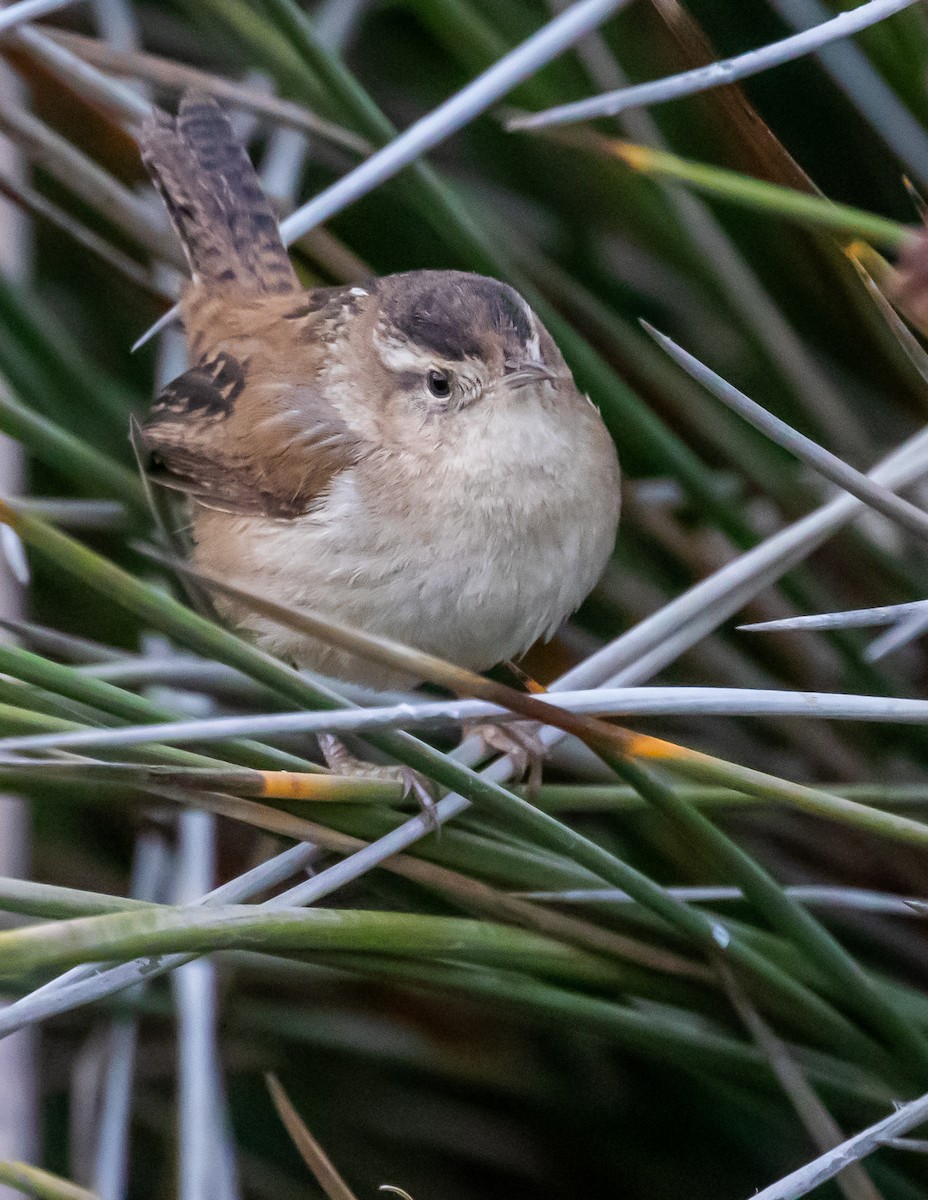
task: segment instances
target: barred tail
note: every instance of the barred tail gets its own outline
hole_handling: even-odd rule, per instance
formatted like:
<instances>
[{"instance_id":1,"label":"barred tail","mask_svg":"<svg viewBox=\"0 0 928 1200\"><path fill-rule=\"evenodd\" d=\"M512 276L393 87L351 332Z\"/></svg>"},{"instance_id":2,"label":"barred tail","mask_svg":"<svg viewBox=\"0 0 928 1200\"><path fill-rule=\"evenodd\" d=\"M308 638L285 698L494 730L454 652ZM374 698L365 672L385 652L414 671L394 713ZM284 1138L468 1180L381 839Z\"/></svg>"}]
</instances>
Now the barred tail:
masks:
<instances>
[{"instance_id":1,"label":"barred tail","mask_svg":"<svg viewBox=\"0 0 928 1200\"><path fill-rule=\"evenodd\" d=\"M300 287L279 233L277 220L242 144L236 139L227 115L209 95L188 92L183 98L176 119L157 109L142 130L141 157L165 202L195 277L204 285L267 294L284 294Z\"/></svg>"}]
</instances>

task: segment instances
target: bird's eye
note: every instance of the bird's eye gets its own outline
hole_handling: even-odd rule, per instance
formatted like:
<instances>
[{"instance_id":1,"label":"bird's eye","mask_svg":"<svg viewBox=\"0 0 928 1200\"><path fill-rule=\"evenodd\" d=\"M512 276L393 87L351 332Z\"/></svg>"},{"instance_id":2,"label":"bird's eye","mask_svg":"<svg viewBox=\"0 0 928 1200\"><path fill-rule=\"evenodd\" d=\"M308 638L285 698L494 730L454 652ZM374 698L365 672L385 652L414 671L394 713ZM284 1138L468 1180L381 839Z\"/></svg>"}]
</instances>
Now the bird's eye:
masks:
<instances>
[{"instance_id":1,"label":"bird's eye","mask_svg":"<svg viewBox=\"0 0 928 1200\"><path fill-rule=\"evenodd\" d=\"M428 373L426 378L428 389L433 396L440 399L446 399L450 397L451 393L451 379L449 373L445 371L436 369L432 369Z\"/></svg>"}]
</instances>

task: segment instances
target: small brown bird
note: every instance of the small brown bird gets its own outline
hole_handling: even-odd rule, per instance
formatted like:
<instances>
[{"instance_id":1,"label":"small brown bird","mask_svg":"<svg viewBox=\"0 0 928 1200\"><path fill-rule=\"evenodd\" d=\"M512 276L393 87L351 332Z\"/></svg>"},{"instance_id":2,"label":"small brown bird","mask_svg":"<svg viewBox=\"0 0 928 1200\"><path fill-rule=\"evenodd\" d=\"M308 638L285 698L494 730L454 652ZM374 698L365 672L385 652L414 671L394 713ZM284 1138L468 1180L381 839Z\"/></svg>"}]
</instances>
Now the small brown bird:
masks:
<instances>
[{"instance_id":1,"label":"small brown bird","mask_svg":"<svg viewBox=\"0 0 928 1200\"><path fill-rule=\"evenodd\" d=\"M157 111L143 132L142 155L184 245L193 275L181 305L193 367L164 389L143 428L155 480L188 496L197 565L289 606L308 609L480 670L524 652L537 638L551 636L594 586L613 548L619 512L619 473L615 449L597 410L578 390L553 339L520 295L506 284L470 273L422 270L307 292L300 287L253 167L221 109L207 96L187 95L176 119ZM220 613L272 654L329 676L387 688L412 681L221 600Z\"/></svg>"}]
</instances>

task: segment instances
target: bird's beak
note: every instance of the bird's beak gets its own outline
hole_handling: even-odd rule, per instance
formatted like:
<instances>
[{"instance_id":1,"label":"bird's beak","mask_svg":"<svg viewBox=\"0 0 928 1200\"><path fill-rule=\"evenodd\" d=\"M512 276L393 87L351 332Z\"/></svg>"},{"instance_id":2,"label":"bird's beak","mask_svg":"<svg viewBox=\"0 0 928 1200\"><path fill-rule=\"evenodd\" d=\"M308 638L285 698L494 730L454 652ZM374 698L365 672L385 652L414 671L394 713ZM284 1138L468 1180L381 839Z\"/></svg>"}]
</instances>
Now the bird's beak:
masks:
<instances>
[{"instance_id":1,"label":"bird's beak","mask_svg":"<svg viewBox=\"0 0 928 1200\"><path fill-rule=\"evenodd\" d=\"M520 362L508 361L504 364L504 372L503 381L510 388L515 389L543 381L556 382L558 378L557 374L544 363L533 360L525 360Z\"/></svg>"}]
</instances>

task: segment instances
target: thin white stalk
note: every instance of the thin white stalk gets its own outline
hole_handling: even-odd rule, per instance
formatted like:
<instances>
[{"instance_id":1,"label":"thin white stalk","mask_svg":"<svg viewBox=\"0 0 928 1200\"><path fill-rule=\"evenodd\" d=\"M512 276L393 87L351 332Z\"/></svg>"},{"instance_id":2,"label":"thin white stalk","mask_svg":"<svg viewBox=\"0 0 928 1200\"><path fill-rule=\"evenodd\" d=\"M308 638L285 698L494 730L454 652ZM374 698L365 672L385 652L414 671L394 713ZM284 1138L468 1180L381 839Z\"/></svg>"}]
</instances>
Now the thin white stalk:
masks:
<instances>
[{"instance_id":1,"label":"thin white stalk","mask_svg":"<svg viewBox=\"0 0 928 1200\"><path fill-rule=\"evenodd\" d=\"M132 1089L138 1033L136 1015L130 1011L129 1015L116 1017L111 1021L106 1040L106 1061L90 1185L101 1200L125 1200L129 1170L129 1139L132 1103ZM157 901L165 898L164 887L170 855L165 838L160 832L145 831L137 839L130 891L131 896L140 900ZM144 983L130 994L130 1001L141 994Z\"/></svg>"},{"instance_id":2,"label":"thin white stalk","mask_svg":"<svg viewBox=\"0 0 928 1200\"><path fill-rule=\"evenodd\" d=\"M240 671L224 664L203 659L189 653L172 651L161 657L146 658L128 653L113 654L108 661L85 662L78 668L83 674L129 688L154 683L203 691L220 690L237 694L244 700L259 695L268 699L273 693ZM379 691L368 686L340 681L340 694L353 703L365 706L401 703L420 699L414 693L395 690ZM23 628L23 635L41 639L46 633L52 637L55 632L29 624ZM301 672L312 683L318 678L310 672ZM54 653L54 646L50 645L48 650Z\"/></svg>"},{"instance_id":3,"label":"thin white stalk","mask_svg":"<svg viewBox=\"0 0 928 1200\"><path fill-rule=\"evenodd\" d=\"M889 1142L928 1120L928 1093L899 1107L895 1112L807 1164L754 1195L753 1200L797 1200L832 1178L851 1163L858 1162Z\"/></svg>"},{"instance_id":4,"label":"thin white stalk","mask_svg":"<svg viewBox=\"0 0 928 1200\"><path fill-rule=\"evenodd\" d=\"M865 912L869 914L900 916L910 919L924 920L923 916L912 907L917 899L865 889L832 887L820 885L790 885L783 888L786 894L808 906ZM591 903L634 903L633 897L618 889L604 888L552 892L542 891L515 893L519 897L535 901L576 904ZM704 886L700 887L666 887L667 893L687 903L712 904L744 900L743 892L739 888L727 886Z\"/></svg>"},{"instance_id":5,"label":"thin white stalk","mask_svg":"<svg viewBox=\"0 0 928 1200\"><path fill-rule=\"evenodd\" d=\"M102 530L125 529L126 507L120 501L98 500L80 500L72 498L52 498L19 496L8 497L7 501L14 510L36 515L44 520L66 528L78 530Z\"/></svg>"},{"instance_id":6,"label":"thin white stalk","mask_svg":"<svg viewBox=\"0 0 928 1200\"><path fill-rule=\"evenodd\" d=\"M523 720L517 713L484 700L449 699L362 709L309 712L292 712L183 720L122 728L96 728L78 732L0 739L0 770L17 768L33 761L16 756L41 750L71 752L134 746L152 743L178 745L210 742L243 737L274 737L286 734L361 734L383 729L420 729L474 721L494 723ZM928 700L822 692L795 692L766 689L666 686L662 687L606 687L538 695L537 700L565 712L626 718L715 716L746 717L751 716L928 724Z\"/></svg>"},{"instance_id":7,"label":"thin white stalk","mask_svg":"<svg viewBox=\"0 0 928 1200\"><path fill-rule=\"evenodd\" d=\"M92 0L92 6L97 35L109 48L122 53L136 53L140 47L140 34L138 21L130 0Z\"/></svg>"},{"instance_id":8,"label":"thin white stalk","mask_svg":"<svg viewBox=\"0 0 928 1200\"><path fill-rule=\"evenodd\" d=\"M124 660L77 667L81 674L131 689L154 683L167 687L180 688L192 691L235 696L243 704L256 706L269 700L268 690L232 668L198 659L188 655L172 654L155 663L145 662L128 654ZM370 696L366 696L365 703L370 703Z\"/></svg>"},{"instance_id":9,"label":"thin white stalk","mask_svg":"<svg viewBox=\"0 0 928 1200\"><path fill-rule=\"evenodd\" d=\"M865 655L866 661L875 662L915 640L928 630L928 603L920 611L913 613L899 622L896 626L874 640L867 648Z\"/></svg>"},{"instance_id":10,"label":"thin white stalk","mask_svg":"<svg viewBox=\"0 0 928 1200\"><path fill-rule=\"evenodd\" d=\"M914 178L923 186L928 185L928 133L877 71L865 53L852 42L838 42L822 48L816 55L826 71ZM777 12L796 32L818 26L828 19L828 9L817 0L767 0Z\"/></svg>"},{"instance_id":11,"label":"thin white stalk","mask_svg":"<svg viewBox=\"0 0 928 1200\"><path fill-rule=\"evenodd\" d=\"M0 627L22 639L36 652L58 657L66 661L87 664L115 663L122 660L124 653L92 640L61 632L33 622L0 615Z\"/></svg>"},{"instance_id":12,"label":"thin white stalk","mask_svg":"<svg viewBox=\"0 0 928 1200\"><path fill-rule=\"evenodd\" d=\"M596 117L613 116L630 108L658 104L735 82L814 52L840 39L853 35L911 6L917 0L870 0L850 11L845 12L815 27L737 57L726 59L663 79L615 91L583 101L557 106L539 113L515 118L507 124L510 129L527 129L571 123Z\"/></svg>"},{"instance_id":13,"label":"thin white stalk","mask_svg":"<svg viewBox=\"0 0 928 1200\"><path fill-rule=\"evenodd\" d=\"M304 131L291 128L279 128L274 131L263 157L260 174L264 191L276 201L286 206L291 205L307 160L311 139Z\"/></svg>"},{"instance_id":14,"label":"thin white stalk","mask_svg":"<svg viewBox=\"0 0 928 1200\"><path fill-rule=\"evenodd\" d=\"M322 0L314 12L316 36L323 45L342 52L352 39L370 0Z\"/></svg>"},{"instance_id":15,"label":"thin white stalk","mask_svg":"<svg viewBox=\"0 0 928 1200\"><path fill-rule=\"evenodd\" d=\"M9 5L0 11L0 32L7 31L27 21L31 21L70 6L76 0L20 0L20 2Z\"/></svg>"},{"instance_id":16,"label":"thin white stalk","mask_svg":"<svg viewBox=\"0 0 928 1200\"><path fill-rule=\"evenodd\" d=\"M210 1200L215 1179L216 1159L215 1152L224 1133L220 1100L217 1090L221 1077L216 1040L216 988L215 963L204 956L173 972L172 981L177 1011L178 1141L178 1200ZM216 818L209 813L186 810L178 814L179 870L175 903L192 904L211 887L215 856Z\"/></svg>"},{"instance_id":17,"label":"thin white stalk","mask_svg":"<svg viewBox=\"0 0 928 1200\"><path fill-rule=\"evenodd\" d=\"M901 604L821 614L813 614L737 626L740 632L809 631L852 628L864 628L894 625L916 614L920 614L928 609L928 601L916 601Z\"/></svg>"},{"instance_id":18,"label":"thin white stalk","mask_svg":"<svg viewBox=\"0 0 928 1200\"><path fill-rule=\"evenodd\" d=\"M823 614L817 614L738 626L742 632L771 632L796 631L803 632L820 630L890 626L889 630L871 643L864 654L867 661L874 662L911 642L928 630L928 601L917 601L902 604Z\"/></svg>"},{"instance_id":19,"label":"thin white stalk","mask_svg":"<svg viewBox=\"0 0 928 1200\"><path fill-rule=\"evenodd\" d=\"M924 922L928 899L862 888L824 885L788 885L783 889L792 897L808 905L885 915L899 916ZM0 878L0 904L57 905L55 919L129 911L129 902L104 893ZM599 903L631 904L638 903L629 893L613 887L511 892L512 897L541 901L572 904ZM710 904L742 901L745 895L740 888L724 885L666 887L667 894L685 902ZM717 792L722 796L750 803L750 798L722 788L684 786L680 790L696 803L693 792ZM923 808L928 801L927 789L912 786L912 798ZM829 790L859 798L861 793L856 786L842 787L831 783ZM604 792L628 792L634 789L605 785ZM169 899L161 895L149 897L149 903L170 903ZM589 811L606 811L601 805L593 805ZM586 811L579 802L574 811Z\"/></svg>"},{"instance_id":20,"label":"thin white stalk","mask_svg":"<svg viewBox=\"0 0 928 1200\"><path fill-rule=\"evenodd\" d=\"M928 540L928 513L881 486L759 405L669 338L643 321L642 326L670 357L697 382L773 441L846 491L862 500L876 510L922 540Z\"/></svg>"}]
</instances>

